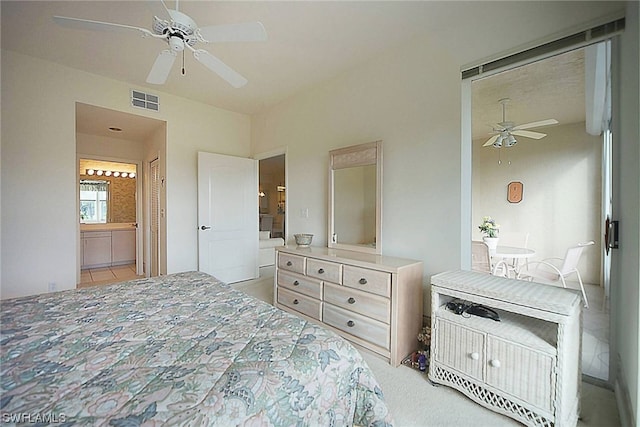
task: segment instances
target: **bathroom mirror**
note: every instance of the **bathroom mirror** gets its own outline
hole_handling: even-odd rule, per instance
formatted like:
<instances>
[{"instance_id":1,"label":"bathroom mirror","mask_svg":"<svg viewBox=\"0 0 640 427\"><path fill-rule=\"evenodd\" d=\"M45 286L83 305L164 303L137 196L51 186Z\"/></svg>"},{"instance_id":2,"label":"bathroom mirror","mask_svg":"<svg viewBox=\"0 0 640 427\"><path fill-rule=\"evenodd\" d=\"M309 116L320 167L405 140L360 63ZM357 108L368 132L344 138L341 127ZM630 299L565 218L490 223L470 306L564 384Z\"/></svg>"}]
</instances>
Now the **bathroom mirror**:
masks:
<instances>
[{"instance_id":1,"label":"bathroom mirror","mask_svg":"<svg viewBox=\"0 0 640 427\"><path fill-rule=\"evenodd\" d=\"M137 166L133 164L86 159L79 159L79 192L80 224L131 223L136 223Z\"/></svg>"},{"instance_id":2,"label":"bathroom mirror","mask_svg":"<svg viewBox=\"0 0 640 427\"><path fill-rule=\"evenodd\" d=\"M380 241L381 229L382 183L382 141L374 142L347 147L330 151L329 178L328 247L378 254L382 254Z\"/></svg>"}]
</instances>

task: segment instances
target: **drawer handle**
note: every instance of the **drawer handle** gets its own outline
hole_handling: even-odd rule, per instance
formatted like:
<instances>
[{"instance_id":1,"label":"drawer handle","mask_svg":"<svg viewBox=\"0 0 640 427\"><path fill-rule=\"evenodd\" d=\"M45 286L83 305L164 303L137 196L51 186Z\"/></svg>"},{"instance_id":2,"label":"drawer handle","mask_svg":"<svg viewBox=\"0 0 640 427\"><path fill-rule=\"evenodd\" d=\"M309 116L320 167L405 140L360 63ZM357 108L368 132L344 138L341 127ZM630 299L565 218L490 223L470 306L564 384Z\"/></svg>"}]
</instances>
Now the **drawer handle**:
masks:
<instances>
[{"instance_id":1,"label":"drawer handle","mask_svg":"<svg viewBox=\"0 0 640 427\"><path fill-rule=\"evenodd\" d=\"M490 366L494 367L495 368L499 368L501 367L501 363L498 359L494 359L489 362Z\"/></svg>"},{"instance_id":2,"label":"drawer handle","mask_svg":"<svg viewBox=\"0 0 640 427\"><path fill-rule=\"evenodd\" d=\"M293 302L294 306L295 305L299 304L299 300L298 299L294 299Z\"/></svg>"},{"instance_id":3,"label":"drawer handle","mask_svg":"<svg viewBox=\"0 0 640 427\"><path fill-rule=\"evenodd\" d=\"M359 281L359 283L363 285L367 284L367 282L366 278L361 278Z\"/></svg>"},{"instance_id":4,"label":"drawer handle","mask_svg":"<svg viewBox=\"0 0 640 427\"><path fill-rule=\"evenodd\" d=\"M288 266L292 266L292 262L291 261L287 261L286 265Z\"/></svg>"},{"instance_id":5,"label":"drawer handle","mask_svg":"<svg viewBox=\"0 0 640 427\"><path fill-rule=\"evenodd\" d=\"M350 304L353 304L357 301L352 297L351 297L346 301Z\"/></svg>"},{"instance_id":6,"label":"drawer handle","mask_svg":"<svg viewBox=\"0 0 640 427\"><path fill-rule=\"evenodd\" d=\"M473 360L479 360L479 353L475 352L474 352L469 355L469 357Z\"/></svg>"},{"instance_id":7,"label":"drawer handle","mask_svg":"<svg viewBox=\"0 0 640 427\"><path fill-rule=\"evenodd\" d=\"M295 280L293 283L294 286L298 286L299 285L299 281Z\"/></svg>"},{"instance_id":8,"label":"drawer handle","mask_svg":"<svg viewBox=\"0 0 640 427\"><path fill-rule=\"evenodd\" d=\"M355 325L355 323L351 320L350 320L347 322L347 326L350 327L356 326Z\"/></svg>"},{"instance_id":9,"label":"drawer handle","mask_svg":"<svg viewBox=\"0 0 640 427\"><path fill-rule=\"evenodd\" d=\"M318 269L318 273L321 274L323 274L325 272L323 268L319 268L321 269Z\"/></svg>"}]
</instances>

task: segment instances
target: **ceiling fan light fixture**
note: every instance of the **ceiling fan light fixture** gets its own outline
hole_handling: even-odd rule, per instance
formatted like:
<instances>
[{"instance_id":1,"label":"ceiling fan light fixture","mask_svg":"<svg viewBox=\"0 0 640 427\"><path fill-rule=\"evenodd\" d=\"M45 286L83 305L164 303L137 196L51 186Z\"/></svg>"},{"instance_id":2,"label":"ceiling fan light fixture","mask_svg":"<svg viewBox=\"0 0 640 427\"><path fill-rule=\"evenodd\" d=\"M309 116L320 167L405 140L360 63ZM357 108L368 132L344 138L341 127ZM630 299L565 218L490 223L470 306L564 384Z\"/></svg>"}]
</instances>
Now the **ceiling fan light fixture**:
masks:
<instances>
[{"instance_id":1,"label":"ceiling fan light fixture","mask_svg":"<svg viewBox=\"0 0 640 427\"><path fill-rule=\"evenodd\" d=\"M514 146L517 142L516 138L512 135L510 134L507 139L505 145L506 147L510 147Z\"/></svg>"},{"instance_id":2,"label":"ceiling fan light fixture","mask_svg":"<svg viewBox=\"0 0 640 427\"><path fill-rule=\"evenodd\" d=\"M171 36L169 40L169 44L171 49L176 52L181 52L185 49L185 44L182 38L178 36Z\"/></svg>"},{"instance_id":3,"label":"ceiling fan light fixture","mask_svg":"<svg viewBox=\"0 0 640 427\"><path fill-rule=\"evenodd\" d=\"M502 135L499 135L497 139L495 140L493 144L492 144L494 148L501 148L503 144L503 139L504 139Z\"/></svg>"}]
</instances>

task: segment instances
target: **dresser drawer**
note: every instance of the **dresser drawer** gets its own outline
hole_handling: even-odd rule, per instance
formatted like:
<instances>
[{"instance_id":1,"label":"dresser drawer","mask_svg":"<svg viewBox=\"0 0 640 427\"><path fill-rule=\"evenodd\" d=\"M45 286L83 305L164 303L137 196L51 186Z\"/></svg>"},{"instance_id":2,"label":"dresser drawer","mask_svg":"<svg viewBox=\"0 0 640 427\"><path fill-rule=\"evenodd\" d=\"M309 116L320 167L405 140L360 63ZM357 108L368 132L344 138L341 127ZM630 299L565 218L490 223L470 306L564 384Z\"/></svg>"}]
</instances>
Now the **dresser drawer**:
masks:
<instances>
[{"instance_id":1,"label":"dresser drawer","mask_svg":"<svg viewBox=\"0 0 640 427\"><path fill-rule=\"evenodd\" d=\"M390 329L389 325L356 313L348 311L328 303L325 303L323 309L323 322L336 328L370 342L387 350L390 346Z\"/></svg>"},{"instance_id":2,"label":"dresser drawer","mask_svg":"<svg viewBox=\"0 0 640 427\"><path fill-rule=\"evenodd\" d=\"M386 272L346 265L344 266L343 283L346 286L387 297L390 297L391 291L391 274Z\"/></svg>"},{"instance_id":3,"label":"dresser drawer","mask_svg":"<svg viewBox=\"0 0 640 427\"><path fill-rule=\"evenodd\" d=\"M306 275L309 276L318 278L327 281L335 283L342 283L342 264L311 258L307 258L306 263Z\"/></svg>"},{"instance_id":4,"label":"dresser drawer","mask_svg":"<svg viewBox=\"0 0 640 427\"><path fill-rule=\"evenodd\" d=\"M318 299L322 299L322 281L294 273L287 272L282 270L278 270L277 275L277 282L278 286L285 287L292 290L312 297Z\"/></svg>"},{"instance_id":5,"label":"dresser drawer","mask_svg":"<svg viewBox=\"0 0 640 427\"><path fill-rule=\"evenodd\" d=\"M302 274L304 274L305 270L305 257L278 252L278 268L284 269Z\"/></svg>"},{"instance_id":6,"label":"dresser drawer","mask_svg":"<svg viewBox=\"0 0 640 427\"><path fill-rule=\"evenodd\" d=\"M386 323L390 323L390 300L387 298L343 286L326 283L324 286L324 301L332 304L361 314Z\"/></svg>"},{"instance_id":7,"label":"dresser drawer","mask_svg":"<svg viewBox=\"0 0 640 427\"><path fill-rule=\"evenodd\" d=\"M322 313L322 305L321 301L283 288L278 288L278 303L320 321Z\"/></svg>"}]
</instances>

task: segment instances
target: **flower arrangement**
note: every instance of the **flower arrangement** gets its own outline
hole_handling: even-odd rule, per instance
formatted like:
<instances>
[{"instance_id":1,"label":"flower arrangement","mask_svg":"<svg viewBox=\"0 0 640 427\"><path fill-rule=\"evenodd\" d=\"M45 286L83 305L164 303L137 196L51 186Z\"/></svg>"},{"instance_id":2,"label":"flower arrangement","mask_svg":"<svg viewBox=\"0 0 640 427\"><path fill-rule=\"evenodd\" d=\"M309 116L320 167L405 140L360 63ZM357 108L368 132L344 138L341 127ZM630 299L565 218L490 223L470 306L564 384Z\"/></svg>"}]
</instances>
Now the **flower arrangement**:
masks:
<instances>
[{"instance_id":1,"label":"flower arrangement","mask_svg":"<svg viewBox=\"0 0 640 427\"><path fill-rule=\"evenodd\" d=\"M431 328L428 326L424 326L426 327L423 327L421 332L419 333L417 337L418 341L422 343L426 349L430 344L431 338Z\"/></svg>"},{"instance_id":2,"label":"flower arrangement","mask_svg":"<svg viewBox=\"0 0 640 427\"><path fill-rule=\"evenodd\" d=\"M495 223L495 220L488 216L484 216L482 224L479 227L480 231L488 237L493 238L497 237L499 230L500 225Z\"/></svg>"}]
</instances>

